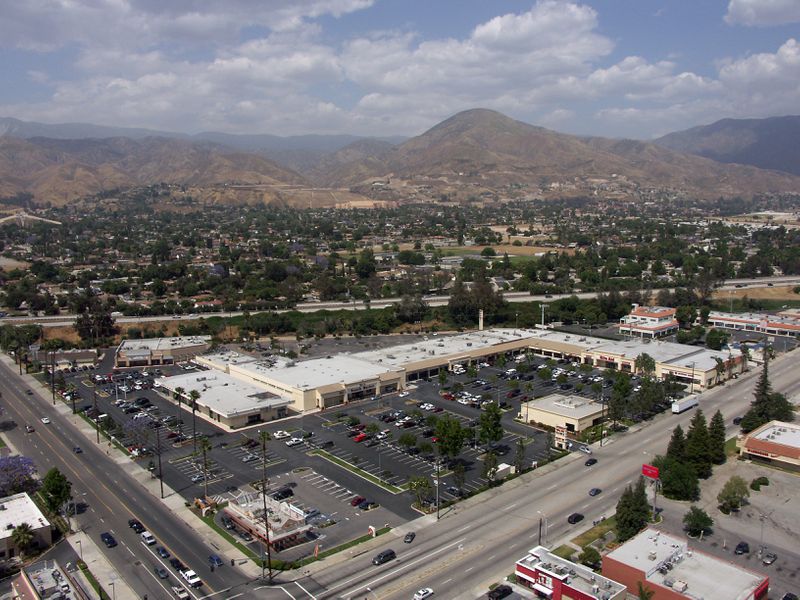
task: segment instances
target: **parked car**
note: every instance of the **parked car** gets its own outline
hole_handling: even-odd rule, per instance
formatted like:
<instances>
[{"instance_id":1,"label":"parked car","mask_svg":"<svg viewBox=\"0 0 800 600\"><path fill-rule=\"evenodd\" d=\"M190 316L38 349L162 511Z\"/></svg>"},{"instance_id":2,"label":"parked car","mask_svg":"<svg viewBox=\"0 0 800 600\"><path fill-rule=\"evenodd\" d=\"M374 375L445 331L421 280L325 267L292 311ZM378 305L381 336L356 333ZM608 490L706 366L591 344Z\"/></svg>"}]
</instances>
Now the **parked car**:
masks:
<instances>
[{"instance_id":1,"label":"parked car","mask_svg":"<svg viewBox=\"0 0 800 600\"><path fill-rule=\"evenodd\" d=\"M350 502L351 506L355 507L365 500L365 498L361 496L355 496Z\"/></svg>"},{"instance_id":2,"label":"parked car","mask_svg":"<svg viewBox=\"0 0 800 600\"><path fill-rule=\"evenodd\" d=\"M499 585L494 588L487 593L487 597L491 600L499 600L508 596L514 592L510 586L503 584L504 585Z\"/></svg>"},{"instance_id":3,"label":"parked car","mask_svg":"<svg viewBox=\"0 0 800 600\"><path fill-rule=\"evenodd\" d=\"M763 555L762 559L762 563L767 566L772 564L778 559L777 554L776 554L772 552L767 552Z\"/></svg>"},{"instance_id":4,"label":"parked car","mask_svg":"<svg viewBox=\"0 0 800 600\"><path fill-rule=\"evenodd\" d=\"M272 436L275 439L283 439L291 436L290 435L289 433L283 430L279 430L275 432L274 432Z\"/></svg>"},{"instance_id":5,"label":"parked car","mask_svg":"<svg viewBox=\"0 0 800 600\"><path fill-rule=\"evenodd\" d=\"M736 546L734 551L736 555L749 554L750 551L748 542L740 541Z\"/></svg>"},{"instance_id":6,"label":"parked car","mask_svg":"<svg viewBox=\"0 0 800 600\"><path fill-rule=\"evenodd\" d=\"M397 554L391 549L387 549L379 553L373 558L372 563L375 565L380 565L395 559Z\"/></svg>"}]
</instances>

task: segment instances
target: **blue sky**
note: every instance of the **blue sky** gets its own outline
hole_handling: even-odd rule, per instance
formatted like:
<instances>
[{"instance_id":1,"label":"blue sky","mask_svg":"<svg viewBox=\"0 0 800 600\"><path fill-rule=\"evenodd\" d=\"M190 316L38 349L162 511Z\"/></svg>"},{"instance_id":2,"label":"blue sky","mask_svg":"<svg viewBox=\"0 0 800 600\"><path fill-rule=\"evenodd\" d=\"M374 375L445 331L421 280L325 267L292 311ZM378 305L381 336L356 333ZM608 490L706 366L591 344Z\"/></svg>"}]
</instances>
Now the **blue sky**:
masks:
<instances>
[{"instance_id":1,"label":"blue sky","mask_svg":"<svg viewBox=\"0 0 800 600\"><path fill-rule=\"evenodd\" d=\"M800 113L800 0L425 0L28 0L2 3L0 17L0 115L45 122L80 122L161 129L191 133L213 130L233 133L415 135L462 109L490 107L522 121L569 133L645 139L726 117L760 117Z\"/></svg>"}]
</instances>

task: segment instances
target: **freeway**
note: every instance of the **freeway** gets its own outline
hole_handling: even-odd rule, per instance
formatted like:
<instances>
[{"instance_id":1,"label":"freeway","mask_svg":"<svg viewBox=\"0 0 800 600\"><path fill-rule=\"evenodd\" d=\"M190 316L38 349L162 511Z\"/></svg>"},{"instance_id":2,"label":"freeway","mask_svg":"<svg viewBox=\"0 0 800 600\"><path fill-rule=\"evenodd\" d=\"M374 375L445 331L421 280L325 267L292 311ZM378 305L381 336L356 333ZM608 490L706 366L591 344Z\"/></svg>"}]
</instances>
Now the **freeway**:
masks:
<instances>
[{"instance_id":1,"label":"freeway","mask_svg":"<svg viewBox=\"0 0 800 600\"><path fill-rule=\"evenodd\" d=\"M368 303L360 302L320 302L300 304L290 309L281 309L274 312L288 312L293 311L308 313L321 311L381 309L399 303L401 298L374 299ZM228 318L242 316L245 311L220 311L199 314L195 313L188 314L132 317L116 317L115 321L120 324L130 324L154 322L161 322L166 320L189 321L201 318L219 317ZM755 279L736 279L726 280L722 286L716 289L724 291L745 288L756 288L777 285L800 285L800 276L776 276ZM533 295L528 292L505 292L502 297L510 303L542 302L547 303L574 296L580 299L591 299L608 292L586 292L578 293ZM43 327L61 327L74 325L76 316L71 314L64 314L52 316L7 316L0 319L0 324L37 324ZM449 295L430 295L423 298L430 307L445 306L449 301ZM639 290L646 293L660 290ZM676 288L667 288L666 291L674 292ZM248 314L257 314L263 311L253 311Z\"/></svg>"},{"instance_id":2,"label":"freeway","mask_svg":"<svg viewBox=\"0 0 800 600\"><path fill-rule=\"evenodd\" d=\"M429 516L410 523L375 541L370 549L343 562L332 560L332 564L317 563L308 575L297 581L315 598L409 598L417 588L432 587L440 598L476 598L486 591L489 583L498 581L513 570L513 563L539 542L540 522L542 527L542 542L554 547L585 529L592 521L611 514L625 485L634 482L643 464L664 452L674 426L680 423L685 430L693 415L691 411L682 415L662 414L642 428L618 436L603 447L593 449L598 463L590 468L584 465L585 455L574 455L458 505L438 522ZM705 392L701 399L701 406L709 417L717 409L721 410L728 424L728 435L734 435L736 430L731 423L732 418L743 413L752 398L753 385L758 375L758 369L738 380ZM769 365L773 388L792 396L800 392L800 376L796 368L796 358L789 353ZM379 550L393 548L399 558L381 566L372 565L371 560ZM566 518L572 512L581 512L587 519L579 525L568 525ZM412 544L403 544L402 533L415 529L418 535ZM597 497L588 497L590 487L600 487L604 491Z\"/></svg>"},{"instance_id":3,"label":"freeway","mask_svg":"<svg viewBox=\"0 0 800 600\"><path fill-rule=\"evenodd\" d=\"M55 466L71 481L75 501L86 505L86 511L79 510L72 523L73 528L80 528L102 548L98 535L105 531L111 532L120 544L117 548L103 549L106 557L126 581L138 594L152 598L167 598L172 594L153 573L154 566L165 566L170 573L170 582L175 584L178 577L167 562L154 554L127 525L128 518L138 518L168 551L198 573L205 583L198 593L192 590L194 598L250 584L239 569L225 565L212 573L209 568L208 557L214 551L189 523L178 517L161 501L152 495L125 470L124 466L106 454L105 444L97 445L78 429L77 422L61 402L55 407L36 394L27 395L24 390L30 386L11 368L0 360L0 390L7 419L13 419L18 426L4 433L20 453L33 459L41 475ZM25 424L33 425L34 433L26 433ZM49 417L51 423L47 425L41 422L41 417ZM80 455L72 451L77 445L84 451Z\"/></svg>"}]
</instances>

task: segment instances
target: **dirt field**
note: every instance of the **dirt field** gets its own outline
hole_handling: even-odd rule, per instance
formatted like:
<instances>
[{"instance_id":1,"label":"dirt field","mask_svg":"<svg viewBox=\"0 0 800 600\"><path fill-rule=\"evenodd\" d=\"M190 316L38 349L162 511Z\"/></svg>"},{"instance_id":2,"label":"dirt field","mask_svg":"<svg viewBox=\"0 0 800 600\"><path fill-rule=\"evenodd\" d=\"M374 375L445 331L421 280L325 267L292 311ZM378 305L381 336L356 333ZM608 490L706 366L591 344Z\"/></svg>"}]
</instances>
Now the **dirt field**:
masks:
<instances>
[{"instance_id":1,"label":"dirt field","mask_svg":"<svg viewBox=\"0 0 800 600\"><path fill-rule=\"evenodd\" d=\"M14 268L25 269L29 267L29 263L24 262L9 258L4 257L0 257L0 270L7 271L13 270Z\"/></svg>"},{"instance_id":2,"label":"dirt field","mask_svg":"<svg viewBox=\"0 0 800 600\"><path fill-rule=\"evenodd\" d=\"M746 297L754 299L777 300L800 300L800 294L796 294L793 290L795 286L777 286L773 287L738 288L733 290L719 290L715 292L713 297L718 300L728 300L731 294L736 299Z\"/></svg>"}]
</instances>

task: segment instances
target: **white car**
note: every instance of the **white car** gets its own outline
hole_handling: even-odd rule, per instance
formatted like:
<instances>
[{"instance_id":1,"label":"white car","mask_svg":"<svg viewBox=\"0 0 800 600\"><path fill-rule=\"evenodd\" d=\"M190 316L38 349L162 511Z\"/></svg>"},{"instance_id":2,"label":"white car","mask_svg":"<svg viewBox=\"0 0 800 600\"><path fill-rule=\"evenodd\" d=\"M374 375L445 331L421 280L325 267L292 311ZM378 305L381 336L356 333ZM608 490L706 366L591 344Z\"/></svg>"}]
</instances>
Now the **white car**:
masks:
<instances>
[{"instance_id":1,"label":"white car","mask_svg":"<svg viewBox=\"0 0 800 600\"><path fill-rule=\"evenodd\" d=\"M430 597L434 594L433 590L430 588L424 588L417 591L413 596L413 600L424 600Z\"/></svg>"},{"instance_id":2,"label":"white car","mask_svg":"<svg viewBox=\"0 0 800 600\"><path fill-rule=\"evenodd\" d=\"M196 573L192 570L184 570L180 572L181 576L186 580L189 585L193 587L198 587L202 586L202 581Z\"/></svg>"},{"instance_id":3,"label":"white car","mask_svg":"<svg viewBox=\"0 0 800 600\"><path fill-rule=\"evenodd\" d=\"M289 433L283 430L279 430L273 433L273 438L276 439L282 439L290 437Z\"/></svg>"},{"instance_id":4,"label":"white car","mask_svg":"<svg viewBox=\"0 0 800 600\"><path fill-rule=\"evenodd\" d=\"M287 446L291 447L303 444L304 440L298 437L294 437L289 440L286 443Z\"/></svg>"},{"instance_id":5,"label":"white car","mask_svg":"<svg viewBox=\"0 0 800 600\"><path fill-rule=\"evenodd\" d=\"M45 424L50 424L51 421L50 420L48 417L42 417L41 420L42 423Z\"/></svg>"},{"instance_id":6,"label":"white car","mask_svg":"<svg viewBox=\"0 0 800 600\"><path fill-rule=\"evenodd\" d=\"M376 439L381 440L385 439L389 436L390 432L390 430L385 430L380 432L376 435Z\"/></svg>"},{"instance_id":7,"label":"white car","mask_svg":"<svg viewBox=\"0 0 800 600\"><path fill-rule=\"evenodd\" d=\"M191 598L189 594L183 587L175 586L170 587L176 598L180 600L187 600Z\"/></svg>"},{"instance_id":8,"label":"white car","mask_svg":"<svg viewBox=\"0 0 800 600\"><path fill-rule=\"evenodd\" d=\"M409 392L405 391L401 392L400 392L398 396L401 398L404 398L409 396L410 394Z\"/></svg>"}]
</instances>

